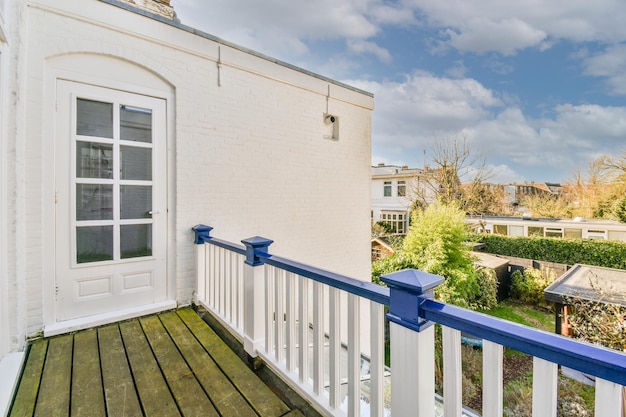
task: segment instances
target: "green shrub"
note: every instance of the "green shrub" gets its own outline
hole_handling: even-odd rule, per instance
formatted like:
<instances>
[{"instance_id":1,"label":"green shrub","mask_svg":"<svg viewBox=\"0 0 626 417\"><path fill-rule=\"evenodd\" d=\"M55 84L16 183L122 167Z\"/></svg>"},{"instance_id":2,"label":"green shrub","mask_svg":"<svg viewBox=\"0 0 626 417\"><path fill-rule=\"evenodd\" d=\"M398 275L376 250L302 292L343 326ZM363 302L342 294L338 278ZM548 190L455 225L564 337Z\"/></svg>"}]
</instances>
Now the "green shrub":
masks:
<instances>
[{"instance_id":1,"label":"green shrub","mask_svg":"<svg viewBox=\"0 0 626 417\"><path fill-rule=\"evenodd\" d=\"M497 235L472 233L469 238L473 241L485 244L484 252L499 255L517 257L542 261L573 265L577 263L617 269L626 269L626 243L617 241L594 240L529 237L512 237Z\"/></svg>"},{"instance_id":2,"label":"green shrub","mask_svg":"<svg viewBox=\"0 0 626 417\"><path fill-rule=\"evenodd\" d=\"M528 268L523 273L518 270L514 271L511 275L511 293L512 297L521 300L522 302L534 305L541 306L546 304L544 296L544 289L554 281L555 277L552 275L542 274L542 271L538 269Z\"/></svg>"},{"instance_id":3,"label":"green shrub","mask_svg":"<svg viewBox=\"0 0 626 417\"><path fill-rule=\"evenodd\" d=\"M477 267L477 281L480 288L480 292L477 297L474 303L477 309L489 310L497 306L497 293L498 283L495 271L494 270L482 267Z\"/></svg>"}]
</instances>

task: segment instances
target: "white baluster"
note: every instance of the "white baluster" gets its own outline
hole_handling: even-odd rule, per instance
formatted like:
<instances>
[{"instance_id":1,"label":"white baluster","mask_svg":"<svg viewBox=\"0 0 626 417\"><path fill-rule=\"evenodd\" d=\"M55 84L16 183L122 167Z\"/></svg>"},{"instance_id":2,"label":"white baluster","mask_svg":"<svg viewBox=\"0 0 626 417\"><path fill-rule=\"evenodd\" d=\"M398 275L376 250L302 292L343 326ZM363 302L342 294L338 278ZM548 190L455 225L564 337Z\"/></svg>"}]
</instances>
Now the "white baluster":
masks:
<instances>
[{"instance_id":1,"label":"white baluster","mask_svg":"<svg viewBox=\"0 0 626 417\"><path fill-rule=\"evenodd\" d=\"M273 289L275 284L273 272L274 272L276 268L265 265L265 304L266 308L264 313L265 323L265 353L266 351L269 355L272 351L274 340L273 336L274 334L274 318L275 314L274 295Z\"/></svg>"},{"instance_id":2,"label":"white baluster","mask_svg":"<svg viewBox=\"0 0 626 417\"><path fill-rule=\"evenodd\" d=\"M275 309L275 322L274 326L275 338L275 359L280 363L284 358L284 314L285 316L284 307L284 271L277 268L275 268L274 279Z\"/></svg>"},{"instance_id":3,"label":"white baluster","mask_svg":"<svg viewBox=\"0 0 626 417\"><path fill-rule=\"evenodd\" d=\"M314 281L313 286L313 387L315 395L321 395L324 389L324 372L323 368L324 364L324 344L325 340L324 335L324 319L323 315L324 307L324 299L323 295L324 289L323 284Z\"/></svg>"},{"instance_id":4,"label":"white baluster","mask_svg":"<svg viewBox=\"0 0 626 417\"><path fill-rule=\"evenodd\" d=\"M595 387L596 391L595 398L595 416L602 417L622 417L622 397L624 393L622 386L609 381L604 380L600 378L596 378L596 382Z\"/></svg>"},{"instance_id":5,"label":"white baluster","mask_svg":"<svg viewBox=\"0 0 626 417\"><path fill-rule=\"evenodd\" d=\"M307 383L309 378L309 319L308 315L309 301L309 280L304 277L299 277L299 338L299 380L301 384Z\"/></svg>"},{"instance_id":6,"label":"white baluster","mask_svg":"<svg viewBox=\"0 0 626 417\"><path fill-rule=\"evenodd\" d=\"M361 357L360 340L360 301L358 296L352 294L348 294L348 417L360 416L360 388L361 384L360 377L360 361Z\"/></svg>"},{"instance_id":7,"label":"white baluster","mask_svg":"<svg viewBox=\"0 0 626 417\"><path fill-rule=\"evenodd\" d=\"M445 326L442 328L443 344L443 387L444 409L444 415L449 416L461 416L462 408L462 372L461 349L461 332L457 330Z\"/></svg>"},{"instance_id":8,"label":"white baluster","mask_svg":"<svg viewBox=\"0 0 626 417\"><path fill-rule=\"evenodd\" d=\"M296 327L297 323L296 306L297 306L296 277L293 273L287 273L286 280L286 312L287 316L286 325L286 343L287 347L286 356L286 371L291 372L297 367L297 357L296 353L297 337Z\"/></svg>"},{"instance_id":9,"label":"white baluster","mask_svg":"<svg viewBox=\"0 0 626 417\"><path fill-rule=\"evenodd\" d=\"M329 349L329 391L330 407L334 409L339 407L341 403L340 393L341 389L340 355L341 349L340 318L341 304L340 300L341 296L340 290L333 288L329 288L329 340L330 344Z\"/></svg>"},{"instance_id":10,"label":"white baluster","mask_svg":"<svg viewBox=\"0 0 626 417\"><path fill-rule=\"evenodd\" d=\"M483 339L483 417L501 417L503 414L503 346Z\"/></svg>"},{"instance_id":11,"label":"white baluster","mask_svg":"<svg viewBox=\"0 0 626 417\"><path fill-rule=\"evenodd\" d=\"M556 417L557 411L558 387L558 368L557 364L535 357L533 357L533 390L532 411L533 417Z\"/></svg>"},{"instance_id":12,"label":"white baluster","mask_svg":"<svg viewBox=\"0 0 626 417\"><path fill-rule=\"evenodd\" d=\"M384 409L384 377L385 355L385 336L384 305L373 302L370 302L371 342L370 375L370 414L372 417L377 416L382 416Z\"/></svg>"}]
</instances>

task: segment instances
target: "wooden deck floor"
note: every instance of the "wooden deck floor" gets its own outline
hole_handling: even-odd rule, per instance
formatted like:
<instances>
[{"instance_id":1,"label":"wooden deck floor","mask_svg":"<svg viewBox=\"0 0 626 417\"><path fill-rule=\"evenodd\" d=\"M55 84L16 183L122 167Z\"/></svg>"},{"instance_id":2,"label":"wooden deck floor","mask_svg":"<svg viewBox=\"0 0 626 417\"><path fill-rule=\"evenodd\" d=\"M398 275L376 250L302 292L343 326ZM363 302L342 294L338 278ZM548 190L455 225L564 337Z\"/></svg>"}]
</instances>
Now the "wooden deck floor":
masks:
<instances>
[{"instance_id":1,"label":"wooden deck floor","mask_svg":"<svg viewBox=\"0 0 626 417\"><path fill-rule=\"evenodd\" d=\"M174 311L46 339L41 339L32 343L10 415L11 417L34 416L110 417L117 416L287 416L294 417L303 415L298 411L290 409L239 359L191 308Z\"/></svg>"}]
</instances>

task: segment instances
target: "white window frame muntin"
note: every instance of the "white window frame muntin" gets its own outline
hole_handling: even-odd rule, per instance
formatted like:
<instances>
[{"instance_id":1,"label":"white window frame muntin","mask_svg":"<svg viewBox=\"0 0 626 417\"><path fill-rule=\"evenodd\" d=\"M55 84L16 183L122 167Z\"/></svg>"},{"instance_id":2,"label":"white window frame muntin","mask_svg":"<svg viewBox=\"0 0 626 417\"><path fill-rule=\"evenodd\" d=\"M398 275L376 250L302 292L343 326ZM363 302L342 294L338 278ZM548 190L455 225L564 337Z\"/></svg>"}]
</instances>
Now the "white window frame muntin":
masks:
<instances>
[{"instance_id":1,"label":"white window frame muntin","mask_svg":"<svg viewBox=\"0 0 626 417\"><path fill-rule=\"evenodd\" d=\"M141 94L111 90L111 94L100 94L90 91L86 93L80 93L72 92L70 108L72 144L70 154L70 224L72 231L70 235L70 243L72 258L70 264L72 268L87 268L96 265L104 266L114 264L136 262L155 259L154 253L148 256L121 259L121 243L120 228L115 226L143 224L154 224L154 220L150 218L140 219L121 219L120 206L120 190L122 185L136 185L153 187L152 202L153 210L157 199L154 183L157 168L154 141L150 143L122 140L120 130L120 110L123 105L137 108L150 109L154 117L154 110L145 100L137 99ZM113 218L109 220L76 220L77 197L76 192L77 179L76 172L76 145L78 141L108 144L113 146L113 179L95 178L80 179L80 184L113 185ZM77 102L78 98L112 104L113 108L113 138L108 138L80 135L76 134L77 118ZM83 226L113 226L113 260L77 263L77 249L76 228ZM152 150L152 180L121 180L121 158L120 151L122 146L128 146ZM151 118L153 133L155 128L155 117ZM128 95L120 98L120 93ZM107 87L98 87L105 90Z\"/></svg>"}]
</instances>

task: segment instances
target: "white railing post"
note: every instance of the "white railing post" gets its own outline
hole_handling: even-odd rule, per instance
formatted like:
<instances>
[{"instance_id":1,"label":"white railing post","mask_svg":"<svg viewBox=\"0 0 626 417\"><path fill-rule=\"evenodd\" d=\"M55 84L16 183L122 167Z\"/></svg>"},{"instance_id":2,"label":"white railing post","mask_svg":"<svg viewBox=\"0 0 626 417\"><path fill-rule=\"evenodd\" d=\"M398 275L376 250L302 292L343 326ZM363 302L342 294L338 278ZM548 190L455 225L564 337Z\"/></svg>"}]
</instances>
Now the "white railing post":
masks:
<instances>
[{"instance_id":1,"label":"white railing post","mask_svg":"<svg viewBox=\"0 0 626 417\"><path fill-rule=\"evenodd\" d=\"M206 264L206 249L205 242L211 238L210 233L213 228L206 225L199 224L193 227L192 229L195 235L194 240L194 244L196 244L196 301L197 301L207 304L206 289L206 281L207 277Z\"/></svg>"},{"instance_id":2,"label":"white railing post","mask_svg":"<svg viewBox=\"0 0 626 417\"><path fill-rule=\"evenodd\" d=\"M415 270L405 270L380 277L390 289L390 310L387 316L390 322L391 364L391 412L394 417L434 417L435 409L434 341L434 323L419 317L420 304L426 299L434 297L433 289L445 281L442 277Z\"/></svg>"},{"instance_id":3,"label":"white railing post","mask_svg":"<svg viewBox=\"0 0 626 417\"><path fill-rule=\"evenodd\" d=\"M265 272L264 264L259 257L257 253L267 253L268 247L273 241L268 239L256 236L242 241L246 248L246 258L244 264L244 280L243 287L244 295L243 299L244 309L244 348L247 354L255 358L263 347L265 335Z\"/></svg>"}]
</instances>

